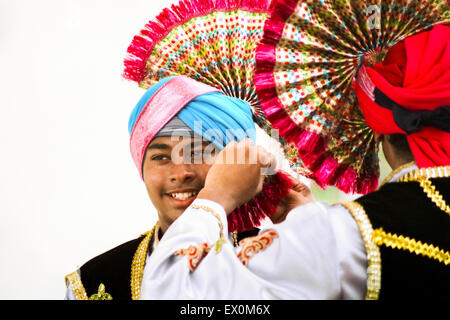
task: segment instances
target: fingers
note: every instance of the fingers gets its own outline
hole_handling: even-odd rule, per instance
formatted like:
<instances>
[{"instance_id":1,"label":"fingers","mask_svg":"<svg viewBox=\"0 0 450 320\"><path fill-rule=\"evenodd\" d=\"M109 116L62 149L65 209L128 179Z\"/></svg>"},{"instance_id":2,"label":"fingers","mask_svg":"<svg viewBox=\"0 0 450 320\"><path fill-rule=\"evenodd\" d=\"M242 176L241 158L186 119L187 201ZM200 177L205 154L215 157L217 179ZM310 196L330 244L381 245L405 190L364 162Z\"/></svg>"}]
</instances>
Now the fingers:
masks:
<instances>
[{"instance_id":1,"label":"fingers","mask_svg":"<svg viewBox=\"0 0 450 320\"><path fill-rule=\"evenodd\" d=\"M292 189L293 191L306 195L311 193L311 189L306 185L297 179L287 172L283 171L284 174L288 176L293 184Z\"/></svg>"},{"instance_id":2,"label":"fingers","mask_svg":"<svg viewBox=\"0 0 450 320\"><path fill-rule=\"evenodd\" d=\"M258 161L262 168L271 168L269 167L275 168L277 163L275 155L267 151L261 146L257 146L258 160Z\"/></svg>"},{"instance_id":3,"label":"fingers","mask_svg":"<svg viewBox=\"0 0 450 320\"><path fill-rule=\"evenodd\" d=\"M255 193L258 194L262 192L265 180L265 176L263 175L261 175L259 179L259 180Z\"/></svg>"},{"instance_id":4,"label":"fingers","mask_svg":"<svg viewBox=\"0 0 450 320\"><path fill-rule=\"evenodd\" d=\"M216 163L225 164L254 164L258 165L262 168L270 168L275 169L277 164L276 157L271 153L266 150L261 146L256 146L251 139L246 138L238 142L233 141L226 145L226 146L219 154L216 158Z\"/></svg>"},{"instance_id":5,"label":"fingers","mask_svg":"<svg viewBox=\"0 0 450 320\"><path fill-rule=\"evenodd\" d=\"M310 189L304 184L300 182L299 182L295 185L294 185L292 189L297 192L302 193L309 193L310 191Z\"/></svg>"}]
</instances>

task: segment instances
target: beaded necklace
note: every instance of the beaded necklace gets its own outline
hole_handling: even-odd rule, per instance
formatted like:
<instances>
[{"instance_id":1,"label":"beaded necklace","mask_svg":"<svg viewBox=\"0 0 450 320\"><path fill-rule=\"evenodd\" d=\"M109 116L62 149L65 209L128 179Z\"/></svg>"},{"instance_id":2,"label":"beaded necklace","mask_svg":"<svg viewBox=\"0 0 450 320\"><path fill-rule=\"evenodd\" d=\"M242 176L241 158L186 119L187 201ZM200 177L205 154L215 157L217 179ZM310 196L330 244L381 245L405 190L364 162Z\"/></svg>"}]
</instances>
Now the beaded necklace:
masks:
<instances>
[{"instance_id":1,"label":"beaded necklace","mask_svg":"<svg viewBox=\"0 0 450 320\"><path fill-rule=\"evenodd\" d=\"M159 221L158 221L153 228L149 231L142 235L146 235L139 245L134 255L131 268L131 292L132 300L139 300L141 291L141 285L143 277L144 267L145 265L149 244L154 237L157 244L158 240Z\"/></svg>"}]
</instances>

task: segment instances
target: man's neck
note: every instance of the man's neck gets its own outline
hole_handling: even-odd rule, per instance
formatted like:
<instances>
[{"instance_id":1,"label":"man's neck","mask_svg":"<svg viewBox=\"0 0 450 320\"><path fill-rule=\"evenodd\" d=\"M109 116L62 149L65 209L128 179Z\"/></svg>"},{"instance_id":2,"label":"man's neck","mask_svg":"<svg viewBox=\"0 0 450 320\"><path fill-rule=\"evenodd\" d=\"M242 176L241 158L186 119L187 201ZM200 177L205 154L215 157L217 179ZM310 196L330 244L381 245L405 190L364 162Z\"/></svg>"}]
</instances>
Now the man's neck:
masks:
<instances>
[{"instance_id":1,"label":"man's neck","mask_svg":"<svg viewBox=\"0 0 450 320\"><path fill-rule=\"evenodd\" d=\"M392 145L387 139L384 139L382 143L383 151L383 153L387 162L393 171L415 160L411 157L405 157L400 155L400 154Z\"/></svg>"},{"instance_id":2,"label":"man's neck","mask_svg":"<svg viewBox=\"0 0 450 320\"><path fill-rule=\"evenodd\" d=\"M397 159L390 159L390 161L388 161L388 163L393 171L394 171L403 166L411 162L411 160L410 159L406 160L408 159L395 158Z\"/></svg>"}]
</instances>

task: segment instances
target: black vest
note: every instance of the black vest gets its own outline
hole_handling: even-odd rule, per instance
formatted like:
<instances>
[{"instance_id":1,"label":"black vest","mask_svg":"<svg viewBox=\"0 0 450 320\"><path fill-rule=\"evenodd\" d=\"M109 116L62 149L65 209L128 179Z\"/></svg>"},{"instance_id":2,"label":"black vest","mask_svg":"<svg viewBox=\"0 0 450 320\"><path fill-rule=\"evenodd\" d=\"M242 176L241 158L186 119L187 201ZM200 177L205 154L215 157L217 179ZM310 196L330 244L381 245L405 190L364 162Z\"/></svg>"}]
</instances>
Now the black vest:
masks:
<instances>
[{"instance_id":1,"label":"black vest","mask_svg":"<svg viewBox=\"0 0 450 320\"><path fill-rule=\"evenodd\" d=\"M364 209L372 225L374 230L381 228L387 233L394 234L432 245L446 252L450 252L450 215L440 209L430 200L417 182L395 182L383 185L378 191L371 193L356 200ZM381 263L381 282L380 299L443 299L450 300L450 266L429 257L406 250L380 245ZM436 178L430 179L448 205L450 202L450 178Z\"/></svg>"},{"instance_id":2,"label":"black vest","mask_svg":"<svg viewBox=\"0 0 450 320\"><path fill-rule=\"evenodd\" d=\"M114 300L131 300L131 267L134 255L139 245L145 236L140 237L120 245L86 262L80 269L80 277L88 297L98 292L99 286L102 282L105 286L105 291L111 295Z\"/></svg>"}]
</instances>

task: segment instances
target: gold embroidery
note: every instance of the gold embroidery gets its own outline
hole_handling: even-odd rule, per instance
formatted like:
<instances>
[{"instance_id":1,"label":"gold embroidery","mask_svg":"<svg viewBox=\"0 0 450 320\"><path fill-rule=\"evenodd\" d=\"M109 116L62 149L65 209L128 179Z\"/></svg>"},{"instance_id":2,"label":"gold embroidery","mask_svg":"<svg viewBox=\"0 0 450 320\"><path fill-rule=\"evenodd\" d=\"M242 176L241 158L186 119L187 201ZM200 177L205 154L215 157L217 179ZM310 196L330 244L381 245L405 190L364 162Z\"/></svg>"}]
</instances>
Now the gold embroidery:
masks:
<instances>
[{"instance_id":1,"label":"gold embroidery","mask_svg":"<svg viewBox=\"0 0 450 320\"><path fill-rule=\"evenodd\" d=\"M187 256L189 268L191 272L194 271L203 258L205 256L209 253L210 249L209 245L206 243L204 243L200 245L192 245L185 249L177 250L179 251L175 252L175 256L180 255L182 255Z\"/></svg>"},{"instance_id":2,"label":"gold embroidery","mask_svg":"<svg viewBox=\"0 0 450 320\"><path fill-rule=\"evenodd\" d=\"M436 246L412 239L401 235L399 236L395 234L387 233L381 228L374 230L372 235L374 242L378 245L384 245L391 248L395 249L408 250L409 252L428 257L429 258L437 260L442 263L446 265L450 264L450 253L443 250Z\"/></svg>"},{"instance_id":3,"label":"gold embroidery","mask_svg":"<svg viewBox=\"0 0 450 320\"><path fill-rule=\"evenodd\" d=\"M429 199L440 209L446 213L450 215L450 207L445 201L442 196L429 179L431 178L446 177L450 177L450 165L445 167L434 167L418 169L408 173L399 179L400 182L409 182L413 181L418 182Z\"/></svg>"},{"instance_id":4,"label":"gold embroidery","mask_svg":"<svg viewBox=\"0 0 450 320\"><path fill-rule=\"evenodd\" d=\"M237 231L236 231L232 232L232 234L233 246L236 247L239 245L238 242L237 235Z\"/></svg>"},{"instance_id":5,"label":"gold embroidery","mask_svg":"<svg viewBox=\"0 0 450 320\"><path fill-rule=\"evenodd\" d=\"M157 236L157 231L159 227L159 222L157 222L153 228L149 231L143 234L145 237L141 242L138 247L134 255L131 268L131 295L133 300L139 300L140 298L141 286L143 275L145 263L147 255L148 247L153 235Z\"/></svg>"},{"instance_id":6,"label":"gold embroidery","mask_svg":"<svg viewBox=\"0 0 450 320\"><path fill-rule=\"evenodd\" d=\"M105 292L105 287L103 283L99 284L98 293L94 294L89 297L89 300L112 300L112 296L108 293Z\"/></svg>"},{"instance_id":7,"label":"gold embroidery","mask_svg":"<svg viewBox=\"0 0 450 320\"><path fill-rule=\"evenodd\" d=\"M270 245L272 244L274 238L278 237L278 233L274 230L268 230L256 236L243 239L239 244L243 247L240 251L237 256L243 264L246 267L250 258L257 253L266 249Z\"/></svg>"},{"instance_id":8,"label":"gold embroidery","mask_svg":"<svg viewBox=\"0 0 450 320\"><path fill-rule=\"evenodd\" d=\"M450 206L446 204L446 203L439 191L435 189L435 187L428 178L418 178L420 185L424 191L427 195L428 198L440 209L446 213L450 215Z\"/></svg>"},{"instance_id":9,"label":"gold embroidery","mask_svg":"<svg viewBox=\"0 0 450 320\"><path fill-rule=\"evenodd\" d=\"M376 300L378 299L381 286L381 260L380 251L377 245L373 240L372 233L373 235L373 228L367 215L363 207L358 202L348 202L346 203L340 203L351 213L358 225L365 244L368 262L367 275L368 275L367 286L366 300Z\"/></svg>"},{"instance_id":10,"label":"gold embroidery","mask_svg":"<svg viewBox=\"0 0 450 320\"><path fill-rule=\"evenodd\" d=\"M75 296L76 300L88 300L88 298L80 277L78 273L78 272L75 271L65 277L66 283L67 286L71 285L72 286L72 290Z\"/></svg>"},{"instance_id":11,"label":"gold embroidery","mask_svg":"<svg viewBox=\"0 0 450 320\"><path fill-rule=\"evenodd\" d=\"M404 180L413 181L413 180L419 178L417 177L438 178L449 177L450 175L450 166L440 166L436 167L431 167L418 169L407 173L401 178L400 177L400 181Z\"/></svg>"},{"instance_id":12,"label":"gold embroidery","mask_svg":"<svg viewBox=\"0 0 450 320\"><path fill-rule=\"evenodd\" d=\"M211 213L211 214L215 216L218 221L220 230L220 236L219 240L216 241L215 246L214 244L216 254L220 252L221 248L223 243L226 243L226 239L224 238L223 231L223 225L219 215L211 208L206 206L194 204L191 207L195 209L201 209Z\"/></svg>"}]
</instances>

